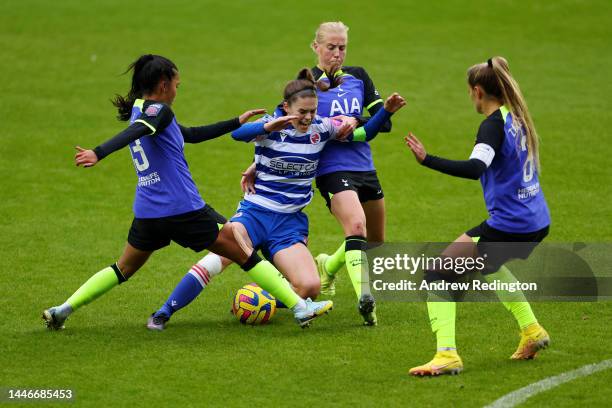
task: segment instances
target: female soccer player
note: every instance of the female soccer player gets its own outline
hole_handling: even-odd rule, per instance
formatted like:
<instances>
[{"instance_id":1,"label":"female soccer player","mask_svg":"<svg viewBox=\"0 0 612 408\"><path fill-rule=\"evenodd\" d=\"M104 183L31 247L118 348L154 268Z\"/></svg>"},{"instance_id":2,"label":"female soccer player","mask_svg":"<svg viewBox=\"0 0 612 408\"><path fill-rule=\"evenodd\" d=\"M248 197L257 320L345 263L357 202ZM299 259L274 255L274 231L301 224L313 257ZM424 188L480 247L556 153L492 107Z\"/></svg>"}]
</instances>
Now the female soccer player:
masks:
<instances>
[{"instance_id":1,"label":"female soccer player","mask_svg":"<svg viewBox=\"0 0 612 408\"><path fill-rule=\"evenodd\" d=\"M302 296L317 297L320 283L316 265L306 245L308 234L308 218L301 210L311 201L313 194L311 185L317 171L319 159L326 144L335 139L339 130L332 119L317 116L317 86L309 69L303 69L296 79L287 84L284 91L283 109L287 116L277 117L267 116L254 123L246 124L232 133L233 139L255 143L255 162L257 173L253 193L245 196L231 222L242 237L249 251L260 248ZM177 286L167 301L153 316L147 326L153 330L163 330L167 321L172 314L192 301L210 281L210 270L220 272L221 266L219 260L216 268L196 264ZM391 115L405 105L403 98L397 94L392 94L385 103L383 108L364 126L348 136L348 140L362 143L375 137L380 127L389 119ZM206 258L219 257L210 253Z\"/></svg>"},{"instance_id":2,"label":"female soccer player","mask_svg":"<svg viewBox=\"0 0 612 408\"><path fill-rule=\"evenodd\" d=\"M515 278L503 264L513 258L525 258L548 235L550 220L549 211L539 184L538 175L539 168L538 137L530 115L518 84L512 76L506 60L501 57L495 57L484 63L473 65L467 72L469 93L477 112L486 116L478 131L474 148L468 161L453 161L427 154L422 143L411 132L405 141L419 163L435 170L454 176L481 180L489 218L460 236L444 251L443 256L456 257L473 257L477 254L489 256L483 275L487 281L515 282ZM443 301L448 296L430 293L427 305L432 328L437 338L437 353L429 363L410 369L410 375L424 375L455 374L463 370L463 363L457 352L455 341L455 302ZM539 323L522 292L509 293L499 291L498 295L507 309L514 315L521 329L521 338L518 348L511 359L533 359L540 349L547 347L550 341L549 335ZM451 281L457 277L455 273L447 274L438 271L426 271L426 279L431 282L438 280ZM491 244L503 242L523 243L499 248Z\"/></svg>"},{"instance_id":3,"label":"female soccer player","mask_svg":"<svg viewBox=\"0 0 612 408\"><path fill-rule=\"evenodd\" d=\"M358 309L364 320L365 325L372 326L377 324L374 299L369 292L362 294L362 286L368 283L362 281L361 266L354 261L366 247L366 240L372 245L383 243L385 239L385 207L383 190L379 182L368 143L343 143L331 140L322 154L316 180L316 185L330 210L342 227L345 239L332 255L320 254L316 258L321 284L321 293L330 296L335 295L335 275L345 265L358 299ZM383 102L371 79L364 68L355 66L343 66L346 55L348 27L341 22L324 22L318 28L311 46L318 58L318 63L312 70L316 80L340 82L340 86L332 86L329 92L319 92L318 112L322 117L340 117L349 132L369 121L363 114L366 109L372 116L383 107ZM381 132L388 132L392 129L390 119L381 127ZM253 167L246 171L247 177L252 177Z\"/></svg>"},{"instance_id":4,"label":"female soccer player","mask_svg":"<svg viewBox=\"0 0 612 408\"><path fill-rule=\"evenodd\" d=\"M332 255L320 254L316 258L321 280L321 292L332 297L335 293L335 275L345 265L358 299L358 309L364 320L364 324L370 326L377 324L374 298L368 293L361 294L362 278L361 267L353 262L356 254L366 249L366 240L371 243L382 243L385 239L385 212L384 195L374 165L369 143L350 144L331 142L322 154L320 167L317 173L316 185L331 211L342 227L346 239ZM341 84L325 94L320 95L318 109L322 116L332 117L340 115L350 118L348 122L352 128L367 121L363 115L365 109L373 116L383 107L383 103L372 81L364 68L355 66L343 66L346 55L348 27L341 22L325 22L318 27L311 47L318 56L318 65L312 69L316 79L339 77ZM391 129L391 122L387 121L381 130L388 133Z\"/></svg>"},{"instance_id":5,"label":"female soccer player","mask_svg":"<svg viewBox=\"0 0 612 408\"><path fill-rule=\"evenodd\" d=\"M279 275L277 270L268 262L261 260L256 252L240 246L237 240L237 232L230 222L219 231L217 224L226 222L201 197L192 178L183 152L184 142L197 143L220 136L237 128L255 114L263 113L262 110L249 111L237 118L207 126L186 128L178 124L170 107L175 99L180 80L178 70L174 63L164 57L147 54L137 59L128 69L133 71L131 88L126 98L119 96L113 102L118 109L120 120L132 122L130 126L113 138L92 150L77 147L76 166L91 167L113 152L129 145L138 180L134 205L134 218L123 254L116 263L96 273L61 305L44 310L43 317L49 329L61 329L69 315L129 278L144 264L153 252L166 246L172 241L198 252L208 248L238 263L262 287L293 309L296 320L300 326L306 326L314 318L332 309L332 302L313 302L301 299Z\"/></svg>"}]
</instances>

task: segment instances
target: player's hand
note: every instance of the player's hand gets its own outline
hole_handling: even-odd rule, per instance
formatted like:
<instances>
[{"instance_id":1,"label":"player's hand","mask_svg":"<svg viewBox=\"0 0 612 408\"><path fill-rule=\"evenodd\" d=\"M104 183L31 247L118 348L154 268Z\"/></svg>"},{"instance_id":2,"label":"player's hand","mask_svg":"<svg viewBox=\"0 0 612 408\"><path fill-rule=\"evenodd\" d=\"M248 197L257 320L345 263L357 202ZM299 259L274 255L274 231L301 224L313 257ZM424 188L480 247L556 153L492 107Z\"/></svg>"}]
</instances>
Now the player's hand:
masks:
<instances>
[{"instance_id":1,"label":"player's hand","mask_svg":"<svg viewBox=\"0 0 612 408\"><path fill-rule=\"evenodd\" d=\"M262 114L266 113L266 109L254 109L245 112L241 115L239 116L239 120L240 124L243 124L247 122L251 117Z\"/></svg>"},{"instance_id":2,"label":"player's hand","mask_svg":"<svg viewBox=\"0 0 612 408\"><path fill-rule=\"evenodd\" d=\"M416 160L421 164L427 155L426 151L423 145L417 137L409 131L409 135L404 138L406 144L410 149L414 155Z\"/></svg>"},{"instance_id":3,"label":"player's hand","mask_svg":"<svg viewBox=\"0 0 612 408\"><path fill-rule=\"evenodd\" d=\"M242 174L241 182L240 183L242 191L246 194L253 194L256 192L254 187L255 183L256 171L256 164L253 162Z\"/></svg>"},{"instance_id":4,"label":"player's hand","mask_svg":"<svg viewBox=\"0 0 612 408\"><path fill-rule=\"evenodd\" d=\"M340 141L344 140L356 129L359 124L358 120L356 118L343 115L332 117L332 121L340 121L339 125L336 128L336 139ZM336 125L336 123L333 124Z\"/></svg>"},{"instance_id":5,"label":"player's hand","mask_svg":"<svg viewBox=\"0 0 612 408\"><path fill-rule=\"evenodd\" d=\"M88 150L84 149L79 146L75 146L77 152L75 155L75 162L76 166L91 167L95 165L98 161L98 157L93 150Z\"/></svg>"},{"instance_id":6,"label":"player's hand","mask_svg":"<svg viewBox=\"0 0 612 408\"><path fill-rule=\"evenodd\" d=\"M406 105L406 102L404 98L396 92L394 93L388 97L384 103L384 109L388 111L389 112L394 113L396 112L404 106Z\"/></svg>"},{"instance_id":7,"label":"player's hand","mask_svg":"<svg viewBox=\"0 0 612 408\"><path fill-rule=\"evenodd\" d=\"M268 132L279 131L286 128L290 125L293 120L298 119L298 116L294 115L289 115L287 116L283 116L279 118L266 123L263 128Z\"/></svg>"}]
</instances>

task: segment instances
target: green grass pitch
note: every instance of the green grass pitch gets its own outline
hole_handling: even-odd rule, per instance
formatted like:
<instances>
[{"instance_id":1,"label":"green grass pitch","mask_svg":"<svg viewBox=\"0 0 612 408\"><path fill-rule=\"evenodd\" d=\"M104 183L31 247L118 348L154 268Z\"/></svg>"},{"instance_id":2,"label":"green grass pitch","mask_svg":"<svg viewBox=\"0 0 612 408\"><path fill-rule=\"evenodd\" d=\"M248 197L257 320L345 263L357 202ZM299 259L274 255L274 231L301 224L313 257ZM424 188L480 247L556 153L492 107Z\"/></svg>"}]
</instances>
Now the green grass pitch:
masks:
<instances>
[{"instance_id":1,"label":"green grass pitch","mask_svg":"<svg viewBox=\"0 0 612 408\"><path fill-rule=\"evenodd\" d=\"M378 328L362 328L348 278L342 274L333 312L307 330L298 329L287 312L279 312L268 327L241 326L229 312L232 295L248 278L235 266L218 278L193 305L176 315L165 333L149 333L143 324L199 255L174 245L159 252L131 281L73 315L64 332L47 332L40 322L41 309L64 300L93 273L114 261L122 250L130 223L135 176L127 151L117 152L93 169L77 169L72 162L75 144L91 148L122 129L108 98L128 90L129 77L119 75L140 53L154 52L170 57L180 68L182 83L174 109L182 124L197 125L232 117L250 108L274 108L285 82L316 60L308 45L319 22L340 19L350 26L347 65L364 65L383 95L399 90L409 103L395 118L393 133L380 135L371 146L386 196L388 241L449 241L487 216L478 183L446 177L419 167L401 141L409 129L419 136L430 152L455 158L468 157L481 117L473 112L465 83L466 68L493 55L505 56L527 99L541 138L542 183L552 214L551 242L612 240L610 147L612 5L607 1L383 1L283 2L99 1L95 2L7 0L0 4L1 97L0 102L0 387L74 388L78 406L236 406L240 405L303 406L483 406L514 390L544 378L611 357L611 303L536 303L533 309L552 337L552 347L531 363L508 361L519 339L513 318L498 304L459 304L456 336L466 370L461 376L431 379L408 378L407 369L430 359L436 347L423 303L380 303ZM226 138L186 147L186 156L203 197L225 215L231 215L241 196L238 184L241 170L250 163L253 148ZM526 406L606 405L612 397L610 369L559 387L528 400ZM318 195L307 210L311 223L311 249L314 254L337 247L343 234Z\"/></svg>"}]
</instances>

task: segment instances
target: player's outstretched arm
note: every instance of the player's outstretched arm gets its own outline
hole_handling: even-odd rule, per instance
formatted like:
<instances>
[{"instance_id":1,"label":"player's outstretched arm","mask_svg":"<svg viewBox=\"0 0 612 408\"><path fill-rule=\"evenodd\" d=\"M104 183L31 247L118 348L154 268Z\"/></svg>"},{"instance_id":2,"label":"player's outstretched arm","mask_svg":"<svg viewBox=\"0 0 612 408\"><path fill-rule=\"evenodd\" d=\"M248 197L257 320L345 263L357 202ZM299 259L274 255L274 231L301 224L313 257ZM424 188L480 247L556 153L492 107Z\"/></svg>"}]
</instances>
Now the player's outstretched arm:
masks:
<instances>
[{"instance_id":1,"label":"player's outstretched arm","mask_svg":"<svg viewBox=\"0 0 612 408\"><path fill-rule=\"evenodd\" d=\"M427 154L425 147L415 135L410 132L405 138L405 142L407 146L412 152L419 163L425 166L443 173L458 177L478 180L486 170L487 166L483 161L473 158L463 161L451 160Z\"/></svg>"},{"instance_id":2,"label":"player's outstretched arm","mask_svg":"<svg viewBox=\"0 0 612 408\"><path fill-rule=\"evenodd\" d=\"M221 121L213 124L196 127L186 127L179 125L182 135L186 143L198 143L216 138L231 132L239 128L243 124L247 122L251 117L265 113L265 109L255 109L247 111L235 118L224 121Z\"/></svg>"},{"instance_id":3,"label":"player's outstretched arm","mask_svg":"<svg viewBox=\"0 0 612 408\"><path fill-rule=\"evenodd\" d=\"M248 142L252 141L259 136L264 136L275 131L279 131L288 127L293 120L297 119L297 116L293 115L286 116L283 116L279 118L265 122L265 120L260 122L246 123L232 133L232 137L236 140L241 141Z\"/></svg>"},{"instance_id":4,"label":"player's outstretched arm","mask_svg":"<svg viewBox=\"0 0 612 408\"><path fill-rule=\"evenodd\" d=\"M136 122L112 138L103 143L92 150L89 150L76 146L77 152L75 156L75 163L77 166L90 167L94 166L98 162L110 154L128 145L141 137L151 133L151 129L142 123Z\"/></svg>"},{"instance_id":5,"label":"player's outstretched arm","mask_svg":"<svg viewBox=\"0 0 612 408\"><path fill-rule=\"evenodd\" d=\"M362 127L356 129L347 139L350 141L369 141L375 138L382 127L390 118L393 114L406 105L405 99L397 93L393 93L385 102L383 109L381 109Z\"/></svg>"}]
</instances>

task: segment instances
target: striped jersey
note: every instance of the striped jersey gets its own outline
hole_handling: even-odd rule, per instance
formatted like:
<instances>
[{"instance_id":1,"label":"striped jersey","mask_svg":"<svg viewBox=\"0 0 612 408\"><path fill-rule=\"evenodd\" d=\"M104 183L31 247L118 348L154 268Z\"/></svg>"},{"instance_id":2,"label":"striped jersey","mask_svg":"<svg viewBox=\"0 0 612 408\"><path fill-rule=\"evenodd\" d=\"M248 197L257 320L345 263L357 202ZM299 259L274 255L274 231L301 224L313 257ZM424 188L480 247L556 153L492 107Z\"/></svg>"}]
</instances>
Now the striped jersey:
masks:
<instances>
[{"instance_id":1,"label":"striped jersey","mask_svg":"<svg viewBox=\"0 0 612 408\"><path fill-rule=\"evenodd\" d=\"M336 126L333 119L316 116L307 131L303 133L291 127L283 130L259 135L253 138L255 146L256 177L254 194L245 195L244 200L248 201L275 212L286 213L300 212L313 198L312 182L317 173L320 157L325 145L336 137ZM267 114L256 122L265 123L276 118Z\"/></svg>"}]
</instances>

